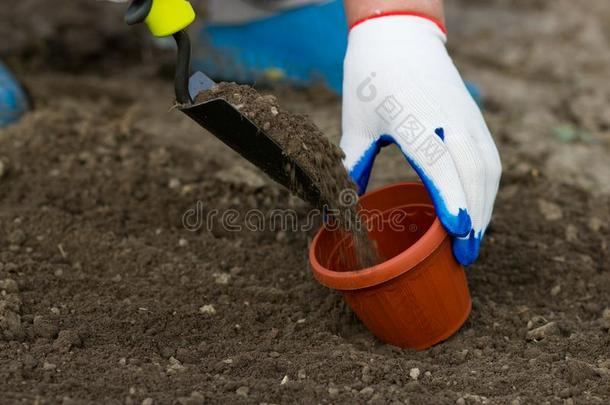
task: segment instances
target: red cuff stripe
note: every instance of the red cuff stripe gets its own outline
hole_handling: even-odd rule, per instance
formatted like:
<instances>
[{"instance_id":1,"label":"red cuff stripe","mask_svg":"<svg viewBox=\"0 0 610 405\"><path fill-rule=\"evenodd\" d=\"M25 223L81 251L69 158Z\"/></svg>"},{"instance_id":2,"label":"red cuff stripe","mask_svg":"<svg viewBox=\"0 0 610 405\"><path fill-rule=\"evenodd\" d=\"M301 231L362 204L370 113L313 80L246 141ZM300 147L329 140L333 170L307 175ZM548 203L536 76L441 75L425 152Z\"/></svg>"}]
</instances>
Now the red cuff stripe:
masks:
<instances>
[{"instance_id":1,"label":"red cuff stripe","mask_svg":"<svg viewBox=\"0 0 610 405\"><path fill-rule=\"evenodd\" d=\"M406 11L388 11L384 12L363 18L357 21L350 26L350 30L362 23L366 21L382 17L391 16L414 16L426 19L436 24L443 33L447 35L447 31L445 25L440 21L423 13Z\"/></svg>"}]
</instances>

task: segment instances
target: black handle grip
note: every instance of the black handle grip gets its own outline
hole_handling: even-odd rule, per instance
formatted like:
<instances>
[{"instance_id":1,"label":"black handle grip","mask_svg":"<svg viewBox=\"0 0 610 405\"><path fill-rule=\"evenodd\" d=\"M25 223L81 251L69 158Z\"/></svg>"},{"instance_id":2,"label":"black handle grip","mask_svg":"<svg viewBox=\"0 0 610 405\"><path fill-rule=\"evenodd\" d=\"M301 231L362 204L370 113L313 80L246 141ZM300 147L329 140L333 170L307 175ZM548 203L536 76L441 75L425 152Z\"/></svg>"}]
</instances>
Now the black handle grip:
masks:
<instances>
[{"instance_id":1,"label":"black handle grip","mask_svg":"<svg viewBox=\"0 0 610 405\"><path fill-rule=\"evenodd\" d=\"M175 77L175 92L177 101L181 104L191 104L193 101L190 96L189 91L190 66L191 50L191 46L189 37L186 31L182 30L173 35L177 45L177 57Z\"/></svg>"},{"instance_id":2,"label":"black handle grip","mask_svg":"<svg viewBox=\"0 0 610 405\"><path fill-rule=\"evenodd\" d=\"M151 8L152 8L153 0L133 0L133 1L128 8L125 15L125 21L128 25L132 25L144 22L150 12Z\"/></svg>"}]
</instances>

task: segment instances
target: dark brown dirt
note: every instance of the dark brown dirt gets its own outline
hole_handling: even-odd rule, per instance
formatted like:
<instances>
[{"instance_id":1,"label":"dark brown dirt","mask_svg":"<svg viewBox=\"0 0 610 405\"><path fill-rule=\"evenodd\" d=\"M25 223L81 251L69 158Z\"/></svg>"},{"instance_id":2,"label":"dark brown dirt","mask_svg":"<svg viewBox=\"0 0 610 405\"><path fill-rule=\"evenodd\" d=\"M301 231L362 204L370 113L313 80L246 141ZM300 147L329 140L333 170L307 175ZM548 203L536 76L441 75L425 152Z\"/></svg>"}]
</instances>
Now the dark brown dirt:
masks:
<instances>
[{"instance_id":1,"label":"dark brown dirt","mask_svg":"<svg viewBox=\"0 0 610 405\"><path fill-rule=\"evenodd\" d=\"M0 390L5 404L24 399L55 403L68 400L137 403L152 397L157 403L238 402L380 402L399 401L451 403L462 397L469 403L495 397L494 402L507 402L519 397L539 400L553 398L608 399L610 344L608 315L603 315L610 286L608 267L608 198L592 198L581 189L549 183L540 173L507 173L499 198L497 213L480 260L469 274L474 302L472 317L454 338L424 353L405 351L378 343L345 308L339 296L317 285L309 273L306 257L308 241L307 233L229 232L221 228L193 233L182 228L181 215L197 201L202 201L205 213L212 209L262 210L295 205L278 185L251 186L210 175L227 164L179 143L163 143L135 123L127 104L89 101L85 95L53 93L53 99L41 97L48 104L0 136L4 172L0 202L0 267L3 340L0 344ZM48 86L55 90L57 78L50 78ZM307 210L296 205L302 218Z\"/></svg>"},{"instance_id":2,"label":"dark brown dirt","mask_svg":"<svg viewBox=\"0 0 610 405\"><path fill-rule=\"evenodd\" d=\"M344 156L343 151L329 140L315 124L305 115L291 113L281 108L276 97L272 95L262 95L250 86L223 82L198 95L195 102L202 102L218 98L224 99L240 111L276 142L287 156L307 173L319 190L323 203L318 207L327 211L330 221L334 220L351 234L355 245L360 268L370 267L378 263L379 259L376 249L369 237L366 228L360 220L357 187L350 178L342 163ZM291 191L296 191L297 184L286 185Z\"/></svg>"},{"instance_id":3,"label":"dark brown dirt","mask_svg":"<svg viewBox=\"0 0 610 405\"><path fill-rule=\"evenodd\" d=\"M0 14L0 58L23 69L27 66L44 70L59 69L81 73L85 70L97 72L115 70L120 66L116 62L141 62L151 58L152 41L145 27L129 27L122 23L125 5L95 0L20 0L5 6Z\"/></svg>"},{"instance_id":4,"label":"dark brown dirt","mask_svg":"<svg viewBox=\"0 0 610 405\"><path fill-rule=\"evenodd\" d=\"M308 209L178 112L168 112L173 86L152 74L156 69L122 66L122 59L107 61L120 75L50 73L44 64L28 66L26 56L14 54L13 64L29 86L39 109L0 136L0 404L176 404L225 403L600 404L610 403L610 204L608 174L607 80L610 7L606 0L591 0L586 8L573 1L535 2L495 0L459 3L461 7L450 12L450 42L467 77L476 79L487 93L486 117L497 140L505 167L492 227L487 234L480 259L468 271L474 310L465 326L449 340L423 353L401 350L377 342L345 308L339 295L318 285L309 272L306 255L311 232L229 231L214 222L210 230L186 231L182 215L201 201L204 216L213 209L268 212L277 207L291 207L303 220ZM339 100L285 90L280 101L289 109L309 114L333 140L337 140ZM379 157L373 173L375 185L402 180L407 169L400 154L390 149ZM552 129L559 124L587 130L592 139L557 140ZM50 13L51 22L61 13Z\"/></svg>"}]
</instances>

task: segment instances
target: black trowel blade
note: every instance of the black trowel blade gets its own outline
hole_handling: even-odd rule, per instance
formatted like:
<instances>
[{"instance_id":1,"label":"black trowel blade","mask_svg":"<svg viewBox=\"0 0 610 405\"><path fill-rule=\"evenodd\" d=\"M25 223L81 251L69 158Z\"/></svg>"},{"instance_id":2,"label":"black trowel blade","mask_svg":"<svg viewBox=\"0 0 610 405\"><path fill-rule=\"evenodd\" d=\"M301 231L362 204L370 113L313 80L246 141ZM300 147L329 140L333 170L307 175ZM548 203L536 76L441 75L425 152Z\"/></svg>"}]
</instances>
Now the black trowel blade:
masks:
<instances>
[{"instance_id":1,"label":"black trowel blade","mask_svg":"<svg viewBox=\"0 0 610 405\"><path fill-rule=\"evenodd\" d=\"M285 155L280 146L260 128L224 99L214 99L189 106L183 106L179 109L227 145L253 164L258 167L272 179L290 190L306 201L317 207L323 206L324 202L321 197L320 191L311 178L294 160ZM199 72L191 77L189 89L193 100L200 91L209 89L214 83L211 79Z\"/></svg>"}]
</instances>

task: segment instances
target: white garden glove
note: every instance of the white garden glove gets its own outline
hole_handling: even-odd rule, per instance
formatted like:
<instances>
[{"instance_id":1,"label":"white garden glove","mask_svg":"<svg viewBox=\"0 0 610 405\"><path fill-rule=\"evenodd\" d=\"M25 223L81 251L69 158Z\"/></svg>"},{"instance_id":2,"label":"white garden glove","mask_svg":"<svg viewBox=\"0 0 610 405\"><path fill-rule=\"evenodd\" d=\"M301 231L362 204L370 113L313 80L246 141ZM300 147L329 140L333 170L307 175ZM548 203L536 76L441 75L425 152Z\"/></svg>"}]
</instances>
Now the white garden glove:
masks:
<instances>
[{"instance_id":1,"label":"white garden glove","mask_svg":"<svg viewBox=\"0 0 610 405\"><path fill-rule=\"evenodd\" d=\"M446 36L441 25L421 16L401 15L387 15L366 20L351 28L344 68L343 101L343 134L341 146L346 155L344 163L354 181L358 184L361 194L365 191L374 159L381 146L393 143L398 145L408 161L418 174L430 193L439 219L453 239L453 253L460 263L467 265L476 260L481 240L490 220L501 173L501 162L495 145L479 109L467 90L464 83L445 48Z\"/></svg>"}]
</instances>

